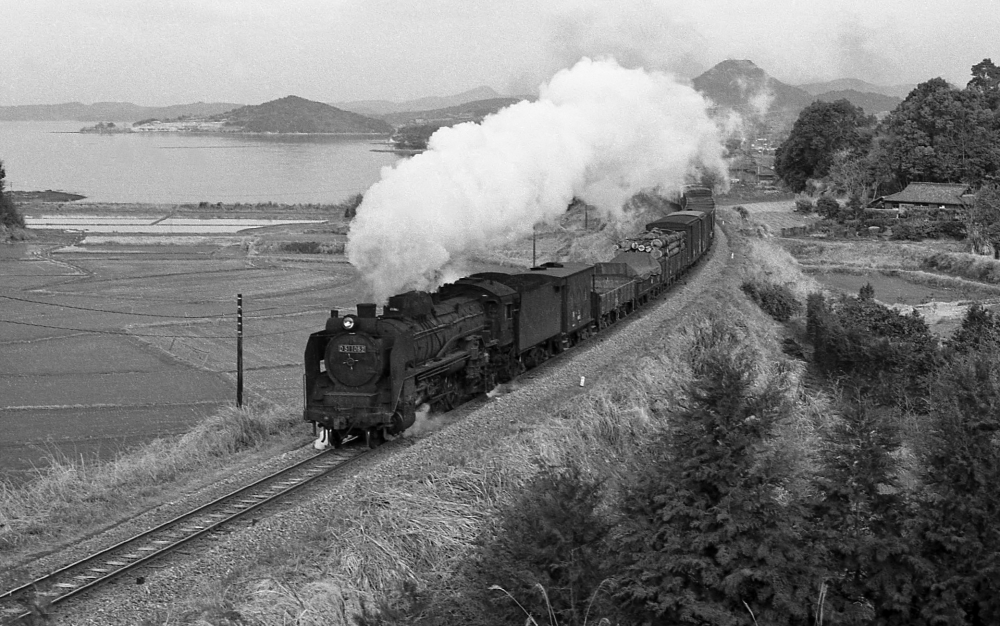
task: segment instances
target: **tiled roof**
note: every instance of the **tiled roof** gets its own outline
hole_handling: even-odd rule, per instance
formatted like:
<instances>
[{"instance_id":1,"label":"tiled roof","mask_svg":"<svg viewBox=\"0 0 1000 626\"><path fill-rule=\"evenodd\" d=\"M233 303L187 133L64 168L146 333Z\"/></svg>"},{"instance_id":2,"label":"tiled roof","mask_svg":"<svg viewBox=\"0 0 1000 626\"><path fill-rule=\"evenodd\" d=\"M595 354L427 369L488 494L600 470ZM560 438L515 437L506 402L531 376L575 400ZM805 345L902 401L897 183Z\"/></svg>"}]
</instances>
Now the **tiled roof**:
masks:
<instances>
[{"instance_id":1,"label":"tiled roof","mask_svg":"<svg viewBox=\"0 0 1000 626\"><path fill-rule=\"evenodd\" d=\"M968 189L968 185L960 184L914 182L909 184L903 191L884 197L884 201L900 203L954 205L963 204L961 197Z\"/></svg>"}]
</instances>

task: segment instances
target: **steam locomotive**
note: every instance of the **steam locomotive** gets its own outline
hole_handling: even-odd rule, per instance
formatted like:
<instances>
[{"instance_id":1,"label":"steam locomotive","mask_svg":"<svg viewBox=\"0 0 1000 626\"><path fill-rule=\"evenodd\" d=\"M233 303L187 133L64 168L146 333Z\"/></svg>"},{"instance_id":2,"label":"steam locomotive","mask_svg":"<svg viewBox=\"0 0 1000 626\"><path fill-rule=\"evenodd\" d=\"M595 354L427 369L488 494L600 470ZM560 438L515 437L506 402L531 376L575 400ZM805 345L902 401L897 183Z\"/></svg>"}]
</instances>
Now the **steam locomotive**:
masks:
<instances>
[{"instance_id":1,"label":"steam locomotive","mask_svg":"<svg viewBox=\"0 0 1000 626\"><path fill-rule=\"evenodd\" d=\"M619 243L620 253L605 264L546 263L521 273L480 272L441 287L436 293L412 291L390 297L380 316L375 304L358 304L356 314L341 315L333 309L324 329L309 336L304 355L304 419L320 432L316 447L339 446L349 437L362 437L371 448L414 424L418 408L428 404L433 411L446 411L509 380L617 322L668 289L709 250L714 239L715 202L709 189L690 186L680 198L679 210L646 225L645 233Z\"/></svg>"}]
</instances>

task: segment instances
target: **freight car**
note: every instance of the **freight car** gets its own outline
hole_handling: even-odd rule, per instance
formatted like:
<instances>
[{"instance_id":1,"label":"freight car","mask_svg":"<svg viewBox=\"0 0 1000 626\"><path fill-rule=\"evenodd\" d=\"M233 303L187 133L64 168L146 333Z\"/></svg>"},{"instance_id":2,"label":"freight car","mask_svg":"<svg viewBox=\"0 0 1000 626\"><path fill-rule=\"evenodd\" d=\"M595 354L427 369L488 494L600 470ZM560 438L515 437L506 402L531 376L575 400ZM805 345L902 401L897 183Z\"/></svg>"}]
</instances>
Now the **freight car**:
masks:
<instances>
[{"instance_id":1,"label":"freight car","mask_svg":"<svg viewBox=\"0 0 1000 626\"><path fill-rule=\"evenodd\" d=\"M619 253L608 262L591 265L576 263L546 263L521 273L477 273L441 287L436 293L413 291L391 297L379 316L375 304L358 304L356 314L341 315L333 310L323 330L310 335L304 354L304 419L320 432L316 447L339 446L348 437L362 437L371 448L381 444L387 434L398 434L413 424L419 407L426 405L437 411L447 411L569 348L627 316L668 289L709 250L714 239L715 205L709 189L688 187L676 211L648 224L644 233L619 243Z\"/></svg>"}]
</instances>

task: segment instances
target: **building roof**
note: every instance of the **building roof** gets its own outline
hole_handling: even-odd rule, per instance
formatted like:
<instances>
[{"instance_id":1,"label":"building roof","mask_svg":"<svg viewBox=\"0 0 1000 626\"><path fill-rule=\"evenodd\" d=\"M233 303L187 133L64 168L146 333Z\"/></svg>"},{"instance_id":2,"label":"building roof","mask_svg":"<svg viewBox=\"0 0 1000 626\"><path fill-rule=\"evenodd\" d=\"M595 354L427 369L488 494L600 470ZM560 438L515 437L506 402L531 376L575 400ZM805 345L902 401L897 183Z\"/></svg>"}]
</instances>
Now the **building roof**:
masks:
<instances>
[{"instance_id":1,"label":"building roof","mask_svg":"<svg viewBox=\"0 0 1000 626\"><path fill-rule=\"evenodd\" d=\"M883 197L883 201L898 203L917 204L960 205L964 204L962 197L968 190L968 186L963 184L913 182L900 192Z\"/></svg>"}]
</instances>

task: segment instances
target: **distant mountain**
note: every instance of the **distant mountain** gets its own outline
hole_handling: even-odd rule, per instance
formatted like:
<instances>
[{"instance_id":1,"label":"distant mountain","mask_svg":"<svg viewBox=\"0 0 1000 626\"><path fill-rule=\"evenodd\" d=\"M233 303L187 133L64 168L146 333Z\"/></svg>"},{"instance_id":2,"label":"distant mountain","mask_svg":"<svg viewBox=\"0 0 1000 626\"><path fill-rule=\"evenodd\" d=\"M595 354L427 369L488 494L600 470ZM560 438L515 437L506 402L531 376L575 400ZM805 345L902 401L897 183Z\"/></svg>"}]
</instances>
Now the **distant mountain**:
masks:
<instances>
[{"instance_id":1,"label":"distant mountain","mask_svg":"<svg viewBox=\"0 0 1000 626\"><path fill-rule=\"evenodd\" d=\"M384 100L369 100L334 103L337 108L365 115L380 117L395 113L410 111L428 111L460 105L476 101L500 98L500 94L488 86L481 86L452 96L436 97L427 97L414 100L399 102Z\"/></svg>"},{"instance_id":2,"label":"distant mountain","mask_svg":"<svg viewBox=\"0 0 1000 626\"><path fill-rule=\"evenodd\" d=\"M748 60L725 60L692 80L693 86L720 108L734 110L748 120L765 123L776 127L791 126L801 110L810 104L814 99L812 95L798 88L782 83Z\"/></svg>"},{"instance_id":3,"label":"distant mountain","mask_svg":"<svg viewBox=\"0 0 1000 626\"><path fill-rule=\"evenodd\" d=\"M53 105L34 105L0 106L0 121L71 121L98 122L102 121L131 122L147 119L167 119L185 116L209 116L231 110L243 105L230 103L198 103L160 107L151 107L119 102L105 102L90 104L73 102Z\"/></svg>"},{"instance_id":4,"label":"distant mountain","mask_svg":"<svg viewBox=\"0 0 1000 626\"><path fill-rule=\"evenodd\" d=\"M407 111L384 115L383 119L397 127L410 124L424 124L434 122L445 122L439 125L449 125L466 121L480 121L485 117L522 100L529 99L528 97L513 98L509 97L501 97L474 101L454 106L430 110Z\"/></svg>"},{"instance_id":5,"label":"distant mountain","mask_svg":"<svg viewBox=\"0 0 1000 626\"><path fill-rule=\"evenodd\" d=\"M815 96L831 92L852 90L863 93L878 94L903 99L914 89L916 85L903 84L890 86L876 85L859 79L843 78L830 81L798 85L799 88Z\"/></svg>"},{"instance_id":6,"label":"distant mountain","mask_svg":"<svg viewBox=\"0 0 1000 626\"><path fill-rule=\"evenodd\" d=\"M862 92L852 89L826 92L816 95L816 99L825 102L833 102L837 100L844 99L861 108L869 115L892 111L902 102L901 98L876 93Z\"/></svg>"},{"instance_id":7,"label":"distant mountain","mask_svg":"<svg viewBox=\"0 0 1000 626\"><path fill-rule=\"evenodd\" d=\"M297 96L289 96L259 105L246 106L221 114L209 117L208 122L221 122L227 131L265 133L322 133L345 134L372 134L389 135L393 130L392 126L385 122L340 109L327 104L308 100Z\"/></svg>"}]
</instances>

